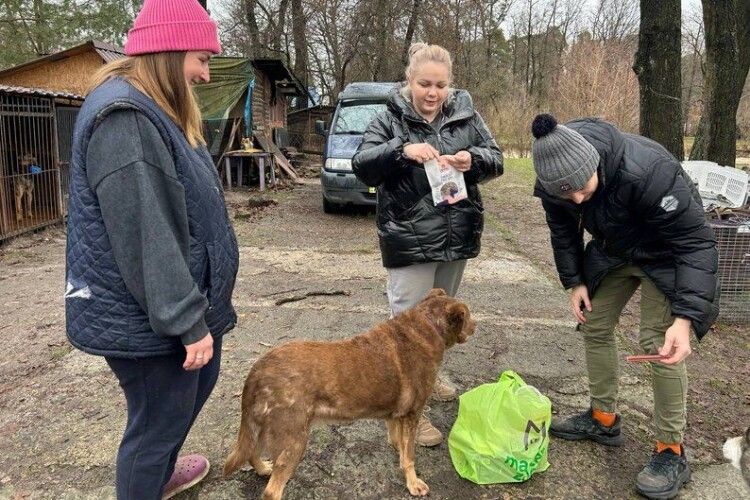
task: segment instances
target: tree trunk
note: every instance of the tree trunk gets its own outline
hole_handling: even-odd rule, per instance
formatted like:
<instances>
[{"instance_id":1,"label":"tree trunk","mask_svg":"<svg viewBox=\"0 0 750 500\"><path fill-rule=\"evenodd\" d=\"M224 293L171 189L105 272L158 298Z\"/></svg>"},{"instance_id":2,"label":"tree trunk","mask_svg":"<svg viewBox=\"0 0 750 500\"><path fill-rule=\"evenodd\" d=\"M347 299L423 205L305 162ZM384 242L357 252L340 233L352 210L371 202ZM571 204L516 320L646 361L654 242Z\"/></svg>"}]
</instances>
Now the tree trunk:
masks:
<instances>
[{"instance_id":1,"label":"tree trunk","mask_svg":"<svg viewBox=\"0 0 750 500\"><path fill-rule=\"evenodd\" d=\"M737 18L738 22L738 51L739 49L738 81L735 98L738 107L739 102L742 97L742 92L750 70L750 0L737 0L738 12Z\"/></svg>"},{"instance_id":2,"label":"tree trunk","mask_svg":"<svg viewBox=\"0 0 750 500\"><path fill-rule=\"evenodd\" d=\"M703 107L690 159L702 159L712 161L725 166L734 166L736 158L736 114L743 87L750 65L750 40L750 0L703 0L703 15L705 28L706 68L703 98Z\"/></svg>"},{"instance_id":3,"label":"tree trunk","mask_svg":"<svg viewBox=\"0 0 750 500\"><path fill-rule=\"evenodd\" d=\"M44 15L45 7L43 0L33 0L34 26L34 31L35 37L31 39L31 40L34 45L37 56L44 56L50 53L47 37L43 35L48 22Z\"/></svg>"},{"instance_id":4,"label":"tree trunk","mask_svg":"<svg viewBox=\"0 0 750 500\"><path fill-rule=\"evenodd\" d=\"M278 17L277 28L272 34L272 38L271 45L273 50L277 52L281 52L281 39L284 34L286 21L286 17L288 8L288 0L280 0L279 5L279 10Z\"/></svg>"},{"instance_id":5,"label":"tree trunk","mask_svg":"<svg viewBox=\"0 0 750 500\"><path fill-rule=\"evenodd\" d=\"M638 78L640 90L640 134L660 143L680 161L684 158L682 123L681 76L681 9L680 0L663 0L656 2L649 0L640 0L640 25L638 47L633 68Z\"/></svg>"},{"instance_id":6,"label":"tree trunk","mask_svg":"<svg viewBox=\"0 0 750 500\"><path fill-rule=\"evenodd\" d=\"M245 14L249 32L250 44L247 51L247 55L252 58L258 57L261 51L260 34L255 13L256 0L245 0Z\"/></svg>"},{"instance_id":7,"label":"tree trunk","mask_svg":"<svg viewBox=\"0 0 750 500\"><path fill-rule=\"evenodd\" d=\"M372 77L374 81L382 81L386 63L386 59L392 55L386 49L386 44L389 36L387 19L388 11L386 0L376 0L374 3L374 11L371 19L375 25L375 52L376 54Z\"/></svg>"},{"instance_id":8,"label":"tree trunk","mask_svg":"<svg viewBox=\"0 0 750 500\"><path fill-rule=\"evenodd\" d=\"M531 77L533 73L530 74L532 50L532 30L533 8L533 1L529 0L528 20L526 38L526 55L525 78L525 86L528 93L531 93L532 85Z\"/></svg>"},{"instance_id":9,"label":"tree trunk","mask_svg":"<svg viewBox=\"0 0 750 500\"><path fill-rule=\"evenodd\" d=\"M693 44L693 52L691 58L691 64L690 79L686 99L683 105L683 135L688 135L688 127L692 106L693 92L695 85L695 77L697 69L702 63L702 55L700 52L700 47L698 41L701 36L703 28L701 24L699 28Z\"/></svg>"},{"instance_id":10,"label":"tree trunk","mask_svg":"<svg viewBox=\"0 0 750 500\"><path fill-rule=\"evenodd\" d=\"M294 69L295 74L302 82L306 88L308 81L308 55L307 30L307 22L301 0L291 0L292 18L292 30L293 34L295 58ZM303 97L297 99L297 108L300 109L307 107L307 99Z\"/></svg>"},{"instance_id":11,"label":"tree trunk","mask_svg":"<svg viewBox=\"0 0 750 500\"><path fill-rule=\"evenodd\" d=\"M409 19L402 52L402 66L405 67L408 62L408 50L412 43L416 26L420 11L420 6L423 0L413 0Z\"/></svg>"}]
</instances>

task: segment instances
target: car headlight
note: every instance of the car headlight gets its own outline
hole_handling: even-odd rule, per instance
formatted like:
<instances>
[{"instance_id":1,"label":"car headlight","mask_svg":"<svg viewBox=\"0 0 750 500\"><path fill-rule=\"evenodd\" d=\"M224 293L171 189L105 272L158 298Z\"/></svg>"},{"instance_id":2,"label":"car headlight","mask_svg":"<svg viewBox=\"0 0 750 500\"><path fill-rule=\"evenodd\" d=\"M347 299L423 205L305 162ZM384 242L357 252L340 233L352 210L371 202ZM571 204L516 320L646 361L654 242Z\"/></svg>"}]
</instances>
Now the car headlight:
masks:
<instances>
[{"instance_id":1,"label":"car headlight","mask_svg":"<svg viewBox=\"0 0 750 500\"><path fill-rule=\"evenodd\" d=\"M325 163L325 169L327 170L348 171L352 171L352 163L351 159L333 158L328 158Z\"/></svg>"}]
</instances>

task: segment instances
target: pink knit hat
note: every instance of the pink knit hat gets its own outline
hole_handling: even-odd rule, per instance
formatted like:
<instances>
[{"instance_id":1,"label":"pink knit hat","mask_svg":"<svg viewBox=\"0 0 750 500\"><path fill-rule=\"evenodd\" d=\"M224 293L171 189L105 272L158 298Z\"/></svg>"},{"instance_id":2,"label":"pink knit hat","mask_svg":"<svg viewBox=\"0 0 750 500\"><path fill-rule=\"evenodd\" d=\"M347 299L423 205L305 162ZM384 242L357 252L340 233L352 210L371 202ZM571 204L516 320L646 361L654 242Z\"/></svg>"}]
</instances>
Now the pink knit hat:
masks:
<instances>
[{"instance_id":1,"label":"pink knit hat","mask_svg":"<svg viewBox=\"0 0 750 500\"><path fill-rule=\"evenodd\" d=\"M215 54L222 52L217 32L217 26L197 0L145 0L144 5L135 20L124 47L125 54L129 56L151 53L174 51L209 51Z\"/></svg>"}]
</instances>

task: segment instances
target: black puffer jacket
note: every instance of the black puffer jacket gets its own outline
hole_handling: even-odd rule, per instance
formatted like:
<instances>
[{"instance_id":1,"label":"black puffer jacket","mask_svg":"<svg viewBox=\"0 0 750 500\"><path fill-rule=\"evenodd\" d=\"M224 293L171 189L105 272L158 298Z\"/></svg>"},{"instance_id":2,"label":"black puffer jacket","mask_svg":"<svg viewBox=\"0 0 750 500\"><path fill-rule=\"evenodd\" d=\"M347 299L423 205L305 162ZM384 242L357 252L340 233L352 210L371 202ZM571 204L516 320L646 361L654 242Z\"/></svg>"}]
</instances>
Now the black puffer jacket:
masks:
<instances>
[{"instance_id":1,"label":"black puffer jacket","mask_svg":"<svg viewBox=\"0 0 750 500\"><path fill-rule=\"evenodd\" d=\"M550 230L555 260L560 277L565 289L585 282L592 297L608 271L630 263L639 266L668 298L674 315L690 319L699 338L705 334L718 315L718 256L715 237L705 218L700 197L696 188L677 160L658 143L640 136L623 133L607 122L595 119L579 119L565 125L578 132L597 149L601 158L598 171L600 184L592 199L580 205L554 197L545 192L539 183L535 186L535 195L541 198ZM593 237L583 250L583 228Z\"/></svg>"},{"instance_id":2,"label":"black puffer jacket","mask_svg":"<svg viewBox=\"0 0 750 500\"><path fill-rule=\"evenodd\" d=\"M377 224L383 263L385 267L399 267L418 263L461 260L478 256L483 225L483 206L477 184L501 175L503 171L502 153L479 114L475 112L470 95L466 91L456 90L443 106L443 121L438 133L397 93L391 96L387 109L372 121L365 132L363 141L353 158L353 171L364 184L378 187ZM469 198L449 206L434 206L429 182L422 165L405 158L402 154L405 142L413 144L427 142L444 154L454 154L462 150L468 151L472 158L471 169L464 174Z\"/></svg>"}]
</instances>

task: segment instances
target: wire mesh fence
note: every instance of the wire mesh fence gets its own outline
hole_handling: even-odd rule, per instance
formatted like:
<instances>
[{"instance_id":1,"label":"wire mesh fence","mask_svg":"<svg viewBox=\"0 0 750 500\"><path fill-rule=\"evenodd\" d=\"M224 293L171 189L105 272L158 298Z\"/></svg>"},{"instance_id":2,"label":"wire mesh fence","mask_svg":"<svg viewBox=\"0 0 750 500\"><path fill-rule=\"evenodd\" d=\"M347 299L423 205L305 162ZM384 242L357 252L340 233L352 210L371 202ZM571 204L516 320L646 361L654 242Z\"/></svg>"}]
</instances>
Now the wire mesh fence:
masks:
<instances>
[{"instance_id":1,"label":"wire mesh fence","mask_svg":"<svg viewBox=\"0 0 750 500\"><path fill-rule=\"evenodd\" d=\"M750 324L750 217L736 217L730 220L710 222L717 238L719 258L719 277L721 288L720 305L720 320L727 323L744 324Z\"/></svg>"}]
</instances>

